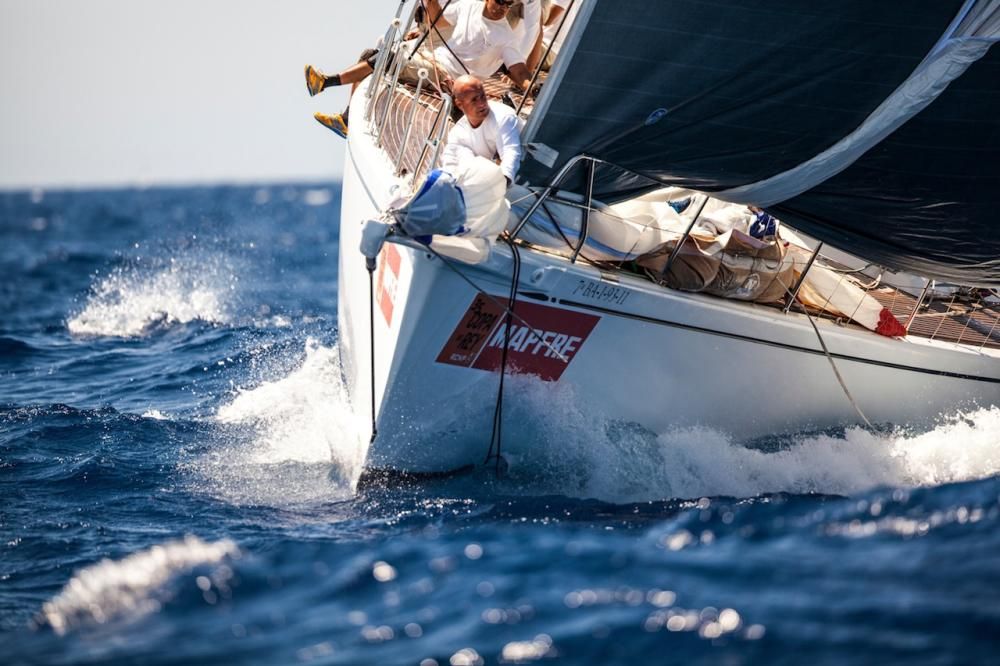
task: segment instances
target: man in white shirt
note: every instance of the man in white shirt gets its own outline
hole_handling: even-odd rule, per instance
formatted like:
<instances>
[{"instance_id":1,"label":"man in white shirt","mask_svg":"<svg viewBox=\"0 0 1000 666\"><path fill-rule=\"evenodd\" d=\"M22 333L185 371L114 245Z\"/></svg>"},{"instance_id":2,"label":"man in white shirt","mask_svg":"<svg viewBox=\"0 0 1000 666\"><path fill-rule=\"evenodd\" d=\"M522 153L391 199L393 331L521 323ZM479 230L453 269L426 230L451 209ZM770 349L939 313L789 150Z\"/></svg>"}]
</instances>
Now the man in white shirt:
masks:
<instances>
[{"instance_id":1,"label":"man in white shirt","mask_svg":"<svg viewBox=\"0 0 1000 666\"><path fill-rule=\"evenodd\" d=\"M545 20L542 39L543 43L542 52L551 46L543 67L545 69L549 69L560 51L566 35L574 21L580 6L584 0L552 0L548 15ZM536 61L528 64L533 68L537 63ZM565 13L565 25L563 23ZM558 29L562 26L562 30Z\"/></svg>"},{"instance_id":2,"label":"man in white shirt","mask_svg":"<svg viewBox=\"0 0 1000 666\"><path fill-rule=\"evenodd\" d=\"M486 78L492 76L502 65L506 66L512 80L524 91L530 86L531 74L524 62L526 57L518 50L514 32L506 20L507 13L516 0L452 0L443 10L438 0L426 0L428 29L453 27L452 36L430 53L416 54L402 72L404 77L414 80L420 67L436 68L443 76L444 87L450 88L452 81L465 74ZM315 95L329 87L358 83L373 72L377 55L375 54L338 74L327 76L310 65L305 68L306 82L310 95ZM347 126L345 117L316 114L317 120L339 134L346 136Z\"/></svg>"},{"instance_id":3,"label":"man in white shirt","mask_svg":"<svg viewBox=\"0 0 1000 666\"><path fill-rule=\"evenodd\" d=\"M482 82L474 76L468 75L457 78L453 86L453 94L456 107L465 115L451 130L442 156L442 166L445 170L459 166L462 161L478 156L493 160L499 159L500 168L507 180L508 185L514 181L521 162L522 152L520 137L520 122L513 110L502 104L488 100Z\"/></svg>"},{"instance_id":4,"label":"man in white shirt","mask_svg":"<svg viewBox=\"0 0 1000 666\"><path fill-rule=\"evenodd\" d=\"M520 20L512 26L516 37L517 48L524 58L529 71L534 71L533 63L536 64L541 55L542 44L543 10L543 0L517 0L511 15L520 15Z\"/></svg>"}]
</instances>

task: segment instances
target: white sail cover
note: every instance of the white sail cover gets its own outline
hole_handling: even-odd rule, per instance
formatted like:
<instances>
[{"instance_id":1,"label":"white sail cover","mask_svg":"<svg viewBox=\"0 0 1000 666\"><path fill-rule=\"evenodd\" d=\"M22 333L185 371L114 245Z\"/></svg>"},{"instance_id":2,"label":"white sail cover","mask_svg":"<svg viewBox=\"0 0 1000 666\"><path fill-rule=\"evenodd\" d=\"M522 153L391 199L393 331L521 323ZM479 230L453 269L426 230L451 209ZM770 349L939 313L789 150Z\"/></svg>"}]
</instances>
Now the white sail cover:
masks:
<instances>
[{"instance_id":1,"label":"white sail cover","mask_svg":"<svg viewBox=\"0 0 1000 666\"><path fill-rule=\"evenodd\" d=\"M904 4L863 0L713 0L709 3L686 0L586 0L524 132L529 151L520 173L531 186L547 185L573 157L583 154L602 160L594 180L593 197L608 203L627 199L660 186L686 187L738 202L762 205L774 216L820 240L886 267L968 285L1000 286L1000 228L995 221L1000 205L1000 47L1000 0L908 0ZM560 187L581 194L585 189L583 169L575 168Z\"/></svg>"}]
</instances>

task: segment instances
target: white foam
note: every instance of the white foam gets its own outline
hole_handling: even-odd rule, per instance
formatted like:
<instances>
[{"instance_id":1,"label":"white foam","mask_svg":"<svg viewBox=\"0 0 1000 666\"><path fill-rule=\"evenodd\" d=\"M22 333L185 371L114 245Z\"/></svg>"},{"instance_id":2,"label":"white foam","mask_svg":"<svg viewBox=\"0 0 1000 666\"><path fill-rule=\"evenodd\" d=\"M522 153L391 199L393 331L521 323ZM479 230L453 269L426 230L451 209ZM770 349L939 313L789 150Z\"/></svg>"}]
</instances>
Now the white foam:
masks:
<instances>
[{"instance_id":1,"label":"white foam","mask_svg":"<svg viewBox=\"0 0 1000 666\"><path fill-rule=\"evenodd\" d=\"M361 434L349 427L354 421L342 380L337 349L310 339L306 342L304 359L293 370L250 389L240 390L232 400L218 409L216 420L226 428L220 430L223 443L197 462L201 476L212 483L211 491L233 502L284 506L290 504L350 496L361 470L365 448Z\"/></svg>"},{"instance_id":2,"label":"white foam","mask_svg":"<svg viewBox=\"0 0 1000 666\"><path fill-rule=\"evenodd\" d=\"M143 419L144 418L148 418L154 420L170 420L171 417L157 409L149 409L141 415Z\"/></svg>"},{"instance_id":3,"label":"white foam","mask_svg":"<svg viewBox=\"0 0 1000 666\"><path fill-rule=\"evenodd\" d=\"M744 497L774 492L852 494L883 485L913 487L975 480L1000 474L1000 449L996 445L1000 428L1000 408L982 409L950 416L932 431L914 435L902 427L889 434L878 434L859 428L848 429L842 436L818 435L796 437L776 452L747 448L725 434L709 428L685 428L655 435L630 426L610 426L601 417L582 410L571 394L521 385L516 392L528 400L545 406L545 415L535 415L521 405L506 422L525 423L513 436L530 438L526 452L513 456L512 474L530 477L543 467L545 483L558 486L547 490L580 497L594 497L610 501L637 501L722 495ZM533 468L525 472L524 462Z\"/></svg>"},{"instance_id":4,"label":"white foam","mask_svg":"<svg viewBox=\"0 0 1000 666\"><path fill-rule=\"evenodd\" d=\"M230 320L228 305L236 286L236 279L220 259L171 258L165 265L154 269L133 266L115 270L93 286L83 310L68 320L68 329L72 334L115 337L136 337L147 333L155 327L200 320L211 323L224 323Z\"/></svg>"},{"instance_id":5,"label":"white foam","mask_svg":"<svg viewBox=\"0 0 1000 666\"><path fill-rule=\"evenodd\" d=\"M42 618L60 636L76 626L88 623L103 623L126 614L132 619L158 610L164 599L161 587L173 576L189 571L197 566L217 564L227 558L237 558L241 554L235 543L227 539L208 544L194 536L189 535L182 540L169 542L132 554L118 561L107 559L78 571L57 595L43 605Z\"/></svg>"}]
</instances>

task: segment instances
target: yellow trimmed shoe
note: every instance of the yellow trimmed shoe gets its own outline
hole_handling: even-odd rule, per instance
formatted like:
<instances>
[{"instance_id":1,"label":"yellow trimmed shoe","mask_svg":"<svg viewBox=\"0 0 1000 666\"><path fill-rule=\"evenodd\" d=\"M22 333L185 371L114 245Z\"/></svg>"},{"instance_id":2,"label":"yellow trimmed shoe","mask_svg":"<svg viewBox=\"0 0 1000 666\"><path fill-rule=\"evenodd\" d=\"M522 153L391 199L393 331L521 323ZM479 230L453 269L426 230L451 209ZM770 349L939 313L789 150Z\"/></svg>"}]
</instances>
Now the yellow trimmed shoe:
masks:
<instances>
[{"instance_id":1,"label":"yellow trimmed shoe","mask_svg":"<svg viewBox=\"0 0 1000 666\"><path fill-rule=\"evenodd\" d=\"M305 76L307 86L310 96L314 96L325 90L326 80L326 76L308 64L305 68Z\"/></svg>"},{"instance_id":2,"label":"yellow trimmed shoe","mask_svg":"<svg viewBox=\"0 0 1000 666\"><path fill-rule=\"evenodd\" d=\"M316 112L313 117L321 124L340 136L346 139L348 132L348 125L344 122L342 114L327 115L320 112Z\"/></svg>"}]
</instances>

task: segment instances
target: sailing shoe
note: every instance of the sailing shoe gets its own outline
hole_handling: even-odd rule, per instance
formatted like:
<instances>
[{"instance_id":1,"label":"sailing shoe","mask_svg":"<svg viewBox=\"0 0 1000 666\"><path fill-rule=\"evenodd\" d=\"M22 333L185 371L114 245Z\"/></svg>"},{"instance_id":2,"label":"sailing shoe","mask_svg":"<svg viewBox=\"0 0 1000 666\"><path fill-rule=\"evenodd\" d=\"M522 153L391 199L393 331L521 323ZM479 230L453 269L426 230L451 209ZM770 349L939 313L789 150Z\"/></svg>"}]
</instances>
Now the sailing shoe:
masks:
<instances>
[{"instance_id":1,"label":"sailing shoe","mask_svg":"<svg viewBox=\"0 0 1000 666\"><path fill-rule=\"evenodd\" d=\"M348 127L344 120L342 114L327 115L317 111L314 116L318 122L345 139L347 139Z\"/></svg>"},{"instance_id":2,"label":"sailing shoe","mask_svg":"<svg viewBox=\"0 0 1000 666\"><path fill-rule=\"evenodd\" d=\"M314 68L310 65L305 66L305 76L307 86L310 96L315 96L324 90L326 86L326 76Z\"/></svg>"}]
</instances>

